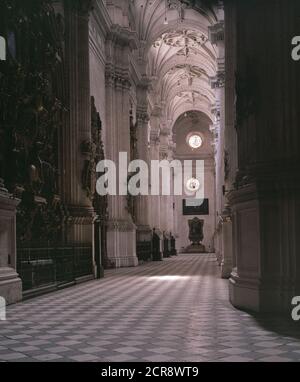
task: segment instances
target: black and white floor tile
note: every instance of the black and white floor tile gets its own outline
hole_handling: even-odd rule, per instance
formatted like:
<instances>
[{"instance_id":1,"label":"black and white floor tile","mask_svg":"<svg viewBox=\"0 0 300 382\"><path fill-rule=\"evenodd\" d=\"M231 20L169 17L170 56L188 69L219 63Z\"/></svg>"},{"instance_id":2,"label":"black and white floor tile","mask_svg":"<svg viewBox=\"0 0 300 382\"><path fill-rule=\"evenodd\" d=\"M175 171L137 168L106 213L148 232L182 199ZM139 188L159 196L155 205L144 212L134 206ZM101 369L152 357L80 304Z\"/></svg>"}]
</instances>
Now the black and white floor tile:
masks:
<instances>
[{"instance_id":1,"label":"black and white floor tile","mask_svg":"<svg viewBox=\"0 0 300 382\"><path fill-rule=\"evenodd\" d=\"M228 281L219 278L219 268L213 255L209 255L183 255L160 262L147 263L136 268L128 268L107 271L104 279L93 281L36 298L8 307L7 321L0 321L0 361L19 362L58 361L62 362L99 361L117 362L128 361L181 361L185 362L192 361L264 361L279 362L300 361L300 326L287 318L271 315L255 317L232 307L228 300Z\"/></svg>"}]
</instances>

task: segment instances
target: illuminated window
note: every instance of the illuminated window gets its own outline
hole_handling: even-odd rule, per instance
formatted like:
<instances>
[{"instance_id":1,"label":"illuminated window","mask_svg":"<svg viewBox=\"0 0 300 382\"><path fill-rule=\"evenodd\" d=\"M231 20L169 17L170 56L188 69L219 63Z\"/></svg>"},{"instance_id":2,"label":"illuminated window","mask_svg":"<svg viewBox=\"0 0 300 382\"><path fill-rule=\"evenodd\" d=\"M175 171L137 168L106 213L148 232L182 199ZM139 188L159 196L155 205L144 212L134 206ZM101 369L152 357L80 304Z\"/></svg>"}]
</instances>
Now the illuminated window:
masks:
<instances>
[{"instance_id":1,"label":"illuminated window","mask_svg":"<svg viewBox=\"0 0 300 382\"><path fill-rule=\"evenodd\" d=\"M191 148L196 149L200 148L202 145L203 141L200 135L194 134L188 138L188 143Z\"/></svg>"},{"instance_id":2,"label":"illuminated window","mask_svg":"<svg viewBox=\"0 0 300 382\"><path fill-rule=\"evenodd\" d=\"M188 180L186 184L186 189L190 192L197 192L200 188L200 184L199 180L195 178L192 178Z\"/></svg>"}]
</instances>

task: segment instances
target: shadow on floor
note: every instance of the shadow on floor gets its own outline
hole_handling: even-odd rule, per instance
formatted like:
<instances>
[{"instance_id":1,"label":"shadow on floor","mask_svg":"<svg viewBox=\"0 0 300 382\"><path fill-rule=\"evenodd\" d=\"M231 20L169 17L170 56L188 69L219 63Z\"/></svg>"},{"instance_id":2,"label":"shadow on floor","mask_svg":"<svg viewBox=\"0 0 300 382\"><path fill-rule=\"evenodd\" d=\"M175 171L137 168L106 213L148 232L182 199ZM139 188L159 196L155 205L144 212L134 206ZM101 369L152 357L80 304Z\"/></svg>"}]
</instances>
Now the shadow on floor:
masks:
<instances>
[{"instance_id":1,"label":"shadow on floor","mask_svg":"<svg viewBox=\"0 0 300 382\"><path fill-rule=\"evenodd\" d=\"M297 322L292 320L290 313L288 311L286 314L282 313L256 313L247 311L247 313L253 318L256 323L261 329L266 330L275 334L282 337L289 337L294 339L300 342L300 321Z\"/></svg>"}]
</instances>

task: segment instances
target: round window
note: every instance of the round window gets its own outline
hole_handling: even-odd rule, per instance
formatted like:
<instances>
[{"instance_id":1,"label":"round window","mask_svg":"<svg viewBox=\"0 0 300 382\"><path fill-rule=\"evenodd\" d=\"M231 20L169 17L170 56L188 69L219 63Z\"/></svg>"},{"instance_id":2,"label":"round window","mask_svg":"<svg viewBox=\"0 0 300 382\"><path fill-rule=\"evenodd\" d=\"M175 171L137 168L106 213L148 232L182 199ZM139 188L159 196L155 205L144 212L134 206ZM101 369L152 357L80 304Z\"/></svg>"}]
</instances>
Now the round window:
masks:
<instances>
[{"instance_id":1,"label":"round window","mask_svg":"<svg viewBox=\"0 0 300 382\"><path fill-rule=\"evenodd\" d=\"M190 192L197 192L200 188L200 184L199 180L195 178L192 178L188 180L186 184L186 189Z\"/></svg>"},{"instance_id":2,"label":"round window","mask_svg":"<svg viewBox=\"0 0 300 382\"><path fill-rule=\"evenodd\" d=\"M191 148L196 149L200 148L202 145L203 141L200 135L196 134L192 134L188 139L188 143Z\"/></svg>"}]
</instances>

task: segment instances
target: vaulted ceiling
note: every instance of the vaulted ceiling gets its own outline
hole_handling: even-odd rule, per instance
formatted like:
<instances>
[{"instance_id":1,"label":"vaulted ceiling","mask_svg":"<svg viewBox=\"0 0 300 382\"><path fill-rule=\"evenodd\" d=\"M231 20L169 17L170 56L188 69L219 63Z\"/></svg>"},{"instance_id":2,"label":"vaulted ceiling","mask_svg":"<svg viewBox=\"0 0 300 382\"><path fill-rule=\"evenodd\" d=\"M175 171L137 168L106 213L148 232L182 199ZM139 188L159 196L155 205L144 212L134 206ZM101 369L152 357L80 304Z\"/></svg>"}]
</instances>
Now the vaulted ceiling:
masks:
<instances>
[{"instance_id":1,"label":"vaulted ceiling","mask_svg":"<svg viewBox=\"0 0 300 382\"><path fill-rule=\"evenodd\" d=\"M189 110L198 110L203 112L211 118L211 110L215 101L215 95L210 85L210 79L216 75L218 52L208 39L208 27L218 21L211 1L181 0L130 0L136 16L132 21L140 39L143 43L139 53L141 58L146 64L146 74L152 83L152 91L150 97L152 105L161 107L165 119L174 123L181 114Z\"/></svg>"}]
</instances>

